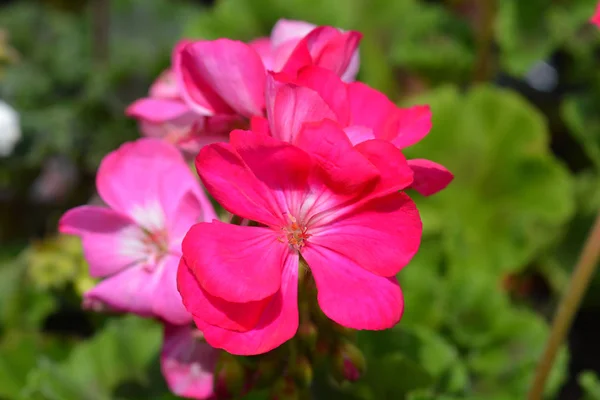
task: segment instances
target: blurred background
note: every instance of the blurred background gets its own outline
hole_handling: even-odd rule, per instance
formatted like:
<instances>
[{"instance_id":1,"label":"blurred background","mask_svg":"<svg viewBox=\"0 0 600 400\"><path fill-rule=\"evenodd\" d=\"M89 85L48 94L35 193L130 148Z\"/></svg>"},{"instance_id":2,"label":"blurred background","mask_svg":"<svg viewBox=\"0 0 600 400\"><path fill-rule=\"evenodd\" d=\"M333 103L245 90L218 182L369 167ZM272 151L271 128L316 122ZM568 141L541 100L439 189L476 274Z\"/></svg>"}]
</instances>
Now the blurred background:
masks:
<instances>
[{"instance_id":1,"label":"blurred background","mask_svg":"<svg viewBox=\"0 0 600 400\"><path fill-rule=\"evenodd\" d=\"M409 157L426 157L447 166L457 177L448 189L430 199L415 196L426 227L422 247L414 261L398 275L406 298L406 315L396 328L380 333L360 333L359 341L369 363L364 379L342 390L330 388L316 376L316 399L523 399L549 331L549 321L600 205L600 30L587 22L594 10L596 0L56 0L4 0L0 2L0 356L0 399L95 400L122 399L174 399L161 378L158 361L162 329L155 323L133 317L111 317L81 310L81 294L92 285L77 239L55 235L58 218L66 209L94 200L94 174L103 155L140 135L134 121L123 116L127 104L146 95L149 85L168 64L172 46L180 37L249 39L267 35L280 17L362 31L360 80L380 90L400 105L429 103L433 110L433 130L426 139L406 152ZM600 277L595 278L547 384L548 399L600 399Z\"/></svg>"}]
</instances>

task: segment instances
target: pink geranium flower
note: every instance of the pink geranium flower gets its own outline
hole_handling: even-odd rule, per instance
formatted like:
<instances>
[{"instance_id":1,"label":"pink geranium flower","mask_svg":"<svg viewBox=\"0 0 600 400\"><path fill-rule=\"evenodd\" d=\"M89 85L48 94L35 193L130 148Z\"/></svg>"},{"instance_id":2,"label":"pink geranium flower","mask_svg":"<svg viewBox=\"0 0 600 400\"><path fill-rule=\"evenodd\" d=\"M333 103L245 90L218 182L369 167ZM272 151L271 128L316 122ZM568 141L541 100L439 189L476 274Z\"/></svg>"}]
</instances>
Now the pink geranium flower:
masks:
<instances>
[{"instance_id":1,"label":"pink geranium flower","mask_svg":"<svg viewBox=\"0 0 600 400\"><path fill-rule=\"evenodd\" d=\"M200 400L213 398L213 374L220 351L212 347L202 340L202 333L188 324L179 326L166 325L164 331L164 339L161 354L161 370L170 390L178 396Z\"/></svg>"},{"instance_id":2,"label":"pink geranium flower","mask_svg":"<svg viewBox=\"0 0 600 400\"><path fill-rule=\"evenodd\" d=\"M217 222L197 224L190 229L182 244L183 254L178 273L178 286L184 302L209 344L235 354L257 354L267 352L294 336L298 326L297 290L300 258L305 260L316 282L319 305L328 317L347 328L375 330L389 328L399 321L403 308L403 300L395 275L413 257L419 246L422 228L418 212L410 197L399 191L412 184L413 174L399 150L386 141L370 139L354 147L341 129L331 120L316 124L306 124L297 134L294 146L268 136L246 131L232 131L229 144L213 144L202 149L196 160L196 167L208 190L225 209L245 219L257 222L259 226L239 226Z\"/></svg>"},{"instance_id":3,"label":"pink geranium flower","mask_svg":"<svg viewBox=\"0 0 600 400\"><path fill-rule=\"evenodd\" d=\"M154 139L140 139L134 142L125 144L104 158L98 171L96 184L99 194L108 207L90 206L81 206L70 210L63 215L59 223L59 232L81 236L85 255L92 276L106 278L84 295L87 305L102 304L112 309L131 312L144 316L156 316L175 324L190 321L190 317L182 305L176 286L176 271L181 253L181 242L189 227L199 221L209 221L216 217L214 210L177 149L168 143Z\"/></svg>"},{"instance_id":4,"label":"pink geranium flower","mask_svg":"<svg viewBox=\"0 0 600 400\"><path fill-rule=\"evenodd\" d=\"M298 134L304 123L318 121L327 118L334 120L343 127L348 138L354 145L376 138L390 142L400 150L417 143L427 135L431 128L431 112L428 106L420 105L407 108L401 108L392 103L385 95L360 82L344 83L337 75L326 69L313 66L302 68L297 74L270 74L267 79L266 99L267 121L258 117L253 118L253 128L288 142L295 143ZM453 180L453 175L444 167L432 161L424 159L414 159L407 162L415 174L412 188L424 195L431 195L445 188Z\"/></svg>"},{"instance_id":5,"label":"pink geranium flower","mask_svg":"<svg viewBox=\"0 0 600 400\"><path fill-rule=\"evenodd\" d=\"M262 38L248 44L243 42L226 39L196 41L180 47L174 58L174 69L182 95L188 105L200 115L213 116L217 115L240 116L246 118L264 114L264 89L267 70L294 72L307 65L319 65L348 80L353 79L358 67L358 57L357 48L362 34L354 31L343 32L338 29L326 26L316 27L305 22L280 20L274 28L270 39Z\"/></svg>"},{"instance_id":6,"label":"pink geranium flower","mask_svg":"<svg viewBox=\"0 0 600 400\"><path fill-rule=\"evenodd\" d=\"M142 132L146 137L161 138L177 146L186 153L195 155L203 145L227 140L229 131L241 122L238 116L220 115L212 117L207 117L194 112L183 100L173 70L169 68L161 74L151 87L148 97L137 100L127 108L126 114L138 120ZM174 55L178 54L180 49L190 42L187 40L182 40L175 46Z\"/></svg>"}]
</instances>

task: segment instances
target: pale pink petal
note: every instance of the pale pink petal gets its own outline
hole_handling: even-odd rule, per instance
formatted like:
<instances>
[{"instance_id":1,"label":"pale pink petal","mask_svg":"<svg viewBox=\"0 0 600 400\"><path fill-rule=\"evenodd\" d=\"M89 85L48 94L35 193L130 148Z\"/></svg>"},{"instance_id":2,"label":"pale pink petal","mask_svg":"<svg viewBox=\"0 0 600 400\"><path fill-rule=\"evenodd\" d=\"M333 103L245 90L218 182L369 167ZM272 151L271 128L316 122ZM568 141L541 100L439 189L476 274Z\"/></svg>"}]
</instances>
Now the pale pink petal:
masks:
<instances>
[{"instance_id":1,"label":"pale pink petal","mask_svg":"<svg viewBox=\"0 0 600 400\"><path fill-rule=\"evenodd\" d=\"M393 193L388 196L372 200L345 215L341 215L335 220L317 229L311 229L312 235L309 240L310 244L321 246L342 254L358 266L375 274L387 277L393 276L413 258L419 248L422 232L422 225L420 217L414 202L404 193Z\"/></svg>"},{"instance_id":2,"label":"pale pink petal","mask_svg":"<svg viewBox=\"0 0 600 400\"><path fill-rule=\"evenodd\" d=\"M260 57L266 70L273 70L274 62L274 53L270 38L262 37L249 42L248 44Z\"/></svg>"},{"instance_id":3,"label":"pale pink petal","mask_svg":"<svg viewBox=\"0 0 600 400\"><path fill-rule=\"evenodd\" d=\"M214 221L210 223L201 223L192 227L186 236L182 244L183 256L187 264L200 285L210 294L227 301L240 303L261 300L276 293L281 285L281 271L287 254L289 250L287 244L282 242L278 234L269 228L240 226Z\"/></svg>"},{"instance_id":4,"label":"pale pink petal","mask_svg":"<svg viewBox=\"0 0 600 400\"><path fill-rule=\"evenodd\" d=\"M298 328L299 321L297 292L298 288L298 253L291 253L286 260L281 279L282 284L281 289L273 296L272 300L266 307L260 319L254 329L244 332L239 332L228 330L207 324L198 319L194 319L196 323L203 332L208 343L217 348L221 348L233 354L240 355L253 355L265 353L279 346L294 337Z\"/></svg>"},{"instance_id":5,"label":"pale pink petal","mask_svg":"<svg viewBox=\"0 0 600 400\"><path fill-rule=\"evenodd\" d=\"M414 181L410 187L425 196L430 196L444 189L453 179L453 174L441 165L429 160L423 159L414 159L408 160L408 164L414 173Z\"/></svg>"},{"instance_id":6,"label":"pale pink petal","mask_svg":"<svg viewBox=\"0 0 600 400\"><path fill-rule=\"evenodd\" d=\"M341 79L345 82L354 82L359 71L360 65L360 56L359 51L357 48L350 60L349 65L341 76Z\"/></svg>"},{"instance_id":7,"label":"pale pink petal","mask_svg":"<svg viewBox=\"0 0 600 400\"><path fill-rule=\"evenodd\" d=\"M182 117L191 111L186 104L180 100L175 99L147 98L143 98L136 101L126 109L126 115L138 119L144 120L153 123L163 123Z\"/></svg>"},{"instance_id":8,"label":"pale pink petal","mask_svg":"<svg viewBox=\"0 0 600 400\"><path fill-rule=\"evenodd\" d=\"M344 128L344 131L352 144L356 145L365 141L375 139L372 129L364 126L353 125Z\"/></svg>"},{"instance_id":9,"label":"pale pink petal","mask_svg":"<svg viewBox=\"0 0 600 400\"><path fill-rule=\"evenodd\" d=\"M261 316L266 306L271 301L271 297L258 301L242 303L232 303L211 295L202 288L182 258L179 265L177 280L178 288L186 308L196 319L201 320L207 324L217 326L226 329L235 331L244 332L254 328Z\"/></svg>"},{"instance_id":10,"label":"pale pink petal","mask_svg":"<svg viewBox=\"0 0 600 400\"><path fill-rule=\"evenodd\" d=\"M197 59L202 57L191 48L197 43L203 42L195 42L177 47L173 55L173 69L180 94L183 99L190 108L200 115L207 116L212 116L216 114L233 114L234 112L230 106L218 95L205 79L200 72L198 64L202 61Z\"/></svg>"},{"instance_id":11,"label":"pale pink petal","mask_svg":"<svg viewBox=\"0 0 600 400\"><path fill-rule=\"evenodd\" d=\"M307 262L315 279L318 292L318 303L325 314L334 321L343 326L354 329L382 330L393 327L400 320L403 310L403 297L397 281L395 277L382 277L371 273L362 268L341 253L309 243L303 250L302 255Z\"/></svg>"},{"instance_id":12,"label":"pale pink petal","mask_svg":"<svg viewBox=\"0 0 600 400\"><path fill-rule=\"evenodd\" d=\"M183 303L182 298L178 290L177 279L177 274L180 257L177 255L167 255L160 263L152 278L151 284L155 282L155 287L152 302L152 313L173 324L184 324L192 322L192 315L186 309Z\"/></svg>"},{"instance_id":13,"label":"pale pink petal","mask_svg":"<svg viewBox=\"0 0 600 400\"><path fill-rule=\"evenodd\" d=\"M355 193L359 192L379 177L379 171L369 160L353 147L346 135L339 125L330 120L324 120L318 123L305 124L297 137L296 145L310 154L324 171L323 178L327 184L337 192L344 193Z\"/></svg>"},{"instance_id":14,"label":"pale pink petal","mask_svg":"<svg viewBox=\"0 0 600 400\"><path fill-rule=\"evenodd\" d=\"M225 39L220 39L212 41L200 41L188 45L182 53L182 65L193 78L196 83L201 81L200 87L208 86L216 93L236 112L247 117L263 114L264 102L265 68L258 54L249 46L242 42ZM190 72L190 68L194 68L194 72Z\"/></svg>"},{"instance_id":15,"label":"pale pink petal","mask_svg":"<svg viewBox=\"0 0 600 400\"><path fill-rule=\"evenodd\" d=\"M368 198L380 197L406 188L413 183L414 178L414 174L402 152L389 142L375 139L363 142L354 147L375 166L379 169L380 180L372 190Z\"/></svg>"},{"instance_id":16,"label":"pale pink petal","mask_svg":"<svg viewBox=\"0 0 600 400\"><path fill-rule=\"evenodd\" d=\"M175 146L157 139L143 138L123 145L118 149L108 154L102 161L98 171L96 183L98 191L102 199L112 208L131 217L140 224L149 229L160 228L164 225L164 213L160 204L159 195L159 184L161 176L169 171L173 165L185 165L182 155Z\"/></svg>"},{"instance_id":17,"label":"pale pink petal","mask_svg":"<svg viewBox=\"0 0 600 400\"><path fill-rule=\"evenodd\" d=\"M213 144L202 148L196 160L196 168L208 192L228 211L236 215L271 226L280 224L283 212L271 192L253 173L237 152L228 144ZM270 163L266 168L273 168Z\"/></svg>"},{"instance_id":18,"label":"pale pink petal","mask_svg":"<svg viewBox=\"0 0 600 400\"><path fill-rule=\"evenodd\" d=\"M313 30L316 26L308 22L296 20L279 19L272 29L270 38L273 46L276 47L290 40L295 39L299 40Z\"/></svg>"},{"instance_id":19,"label":"pale pink petal","mask_svg":"<svg viewBox=\"0 0 600 400\"><path fill-rule=\"evenodd\" d=\"M128 266L133 264L145 258L143 250L136 242L131 240L133 233L137 232L141 238L142 233L135 223L129 218L112 210L95 206L80 206L66 212L60 219L58 229L62 233L81 236L83 240L83 249L85 258L89 265L90 274L95 277L101 277L113 274Z\"/></svg>"},{"instance_id":20,"label":"pale pink petal","mask_svg":"<svg viewBox=\"0 0 600 400\"><path fill-rule=\"evenodd\" d=\"M175 76L172 70L168 69L163 72L150 87L149 92L150 97L156 98L171 99L177 99L180 97L179 92L177 85Z\"/></svg>"},{"instance_id":21,"label":"pale pink petal","mask_svg":"<svg viewBox=\"0 0 600 400\"><path fill-rule=\"evenodd\" d=\"M425 137L430 132L432 125L431 118L433 117L429 106L425 105L419 105L408 108L399 108L397 112L398 123L399 125L396 137L391 140L398 148L402 149L415 144Z\"/></svg>"},{"instance_id":22,"label":"pale pink petal","mask_svg":"<svg viewBox=\"0 0 600 400\"><path fill-rule=\"evenodd\" d=\"M336 121L337 117L320 95L315 91L311 89L291 84L279 84L271 74L267 79L267 117L270 122L271 133L274 137L293 144L303 124L307 122L317 122L326 118Z\"/></svg>"},{"instance_id":23,"label":"pale pink petal","mask_svg":"<svg viewBox=\"0 0 600 400\"><path fill-rule=\"evenodd\" d=\"M161 370L169 388L175 395L188 398L202 400L212 398L213 394L213 374L219 354L219 350L213 348L206 343L200 340L201 333L187 324L182 326L176 325L165 325L163 346L161 352Z\"/></svg>"}]
</instances>

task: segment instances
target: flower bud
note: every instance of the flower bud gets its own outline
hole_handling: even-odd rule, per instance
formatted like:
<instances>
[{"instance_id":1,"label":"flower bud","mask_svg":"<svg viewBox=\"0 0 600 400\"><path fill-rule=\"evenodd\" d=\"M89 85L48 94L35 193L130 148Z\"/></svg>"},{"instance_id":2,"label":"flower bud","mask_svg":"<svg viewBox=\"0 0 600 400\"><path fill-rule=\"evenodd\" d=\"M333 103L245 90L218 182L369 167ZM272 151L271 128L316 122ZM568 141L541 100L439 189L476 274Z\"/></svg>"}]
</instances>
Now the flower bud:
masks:
<instances>
[{"instance_id":1,"label":"flower bud","mask_svg":"<svg viewBox=\"0 0 600 400\"><path fill-rule=\"evenodd\" d=\"M298 333L298 337L303 346L310 351L314 351L316 347L318 336L318 331L316 326L312 322L308 321L303 323L299 326Z\"/></svg>"},{"instance_id":2,"label":"flower bud","mask_svg":"<svg viewBox=\"0 0 600 400\"><path fill-rule=\"evenodd\" d=\"M256 366L253 383L255 387L260 388L270 387L276 380L280 377L282 369L282 361L276 357L271 357L268 353L266 356L262 356L258 362Z\"/></svg>"},{"instance_id":3,"label":"flower bud","mask_svg":"<svg viewBox=\"0 0 600 400\"><path fill-rule=\"evenodd\" d=\"M219 360L215 369L214 380L215 378L214 389L215 395L220 399L225 399L237 397L242 393L245 383L245 372L243 367L239 361L233 356L224 352Z\"/></svg>"},{"instance_id":4,"label":"flower bud","mask_svg":"<svg viewBox=\"0 0 600 400\"><path fill-rule=\"evenodd\" d=\"M333 364L333 377L340 382L345 381L355 382L363 375L366 368L366 361L360 349L350 342L344 341L338 348L334 355Z\"/></svg>"},{"instance_id":5,"label":"flower bud","mask_svg":"<svg viewBox=\"0 0 600 400\"><path fill-rule=\"evenodd\" d=\"M300 357L292 368L291 372L295 382L301 388L307 388L311 385L313 378L313 372L312 367L309 361L306 357Z\"/></svg>"},{"instance_id":6,"label":"flower bud","mask_svg":"<svg viewBox=\"0 0 600 400\"><path fill-rule=\"evenodd\" d=\"M299 390L294 381L286 378L281 379L274 385L269 397L270 400L299 400L300 396Z\"/></svg>"}]
</instances>

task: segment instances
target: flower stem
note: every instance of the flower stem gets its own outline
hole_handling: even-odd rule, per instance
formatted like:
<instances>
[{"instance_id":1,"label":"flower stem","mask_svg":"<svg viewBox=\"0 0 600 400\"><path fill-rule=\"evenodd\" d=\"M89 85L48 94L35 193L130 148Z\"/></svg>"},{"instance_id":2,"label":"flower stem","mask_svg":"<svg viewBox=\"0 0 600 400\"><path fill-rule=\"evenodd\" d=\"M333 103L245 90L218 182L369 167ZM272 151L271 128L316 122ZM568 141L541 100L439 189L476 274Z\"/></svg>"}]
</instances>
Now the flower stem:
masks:
<instances>
[{"instance_id":1,"label":"flower stem","mask_svg":"<svg viewBox=\"0 0 600 400\"><path fill-rule=\"evenodd\" d=\"M539 362L533 382L527 398L529 400L538 400L542 399L545 383L552 367L557 353L572 323L575 314L579 306L597 266L600 255L600 212L599 212L582 250L578 261L572 274L570 282L559 304L552 326L549 339L546 344L542 358Z\"/></svg>"}]
</instances>

